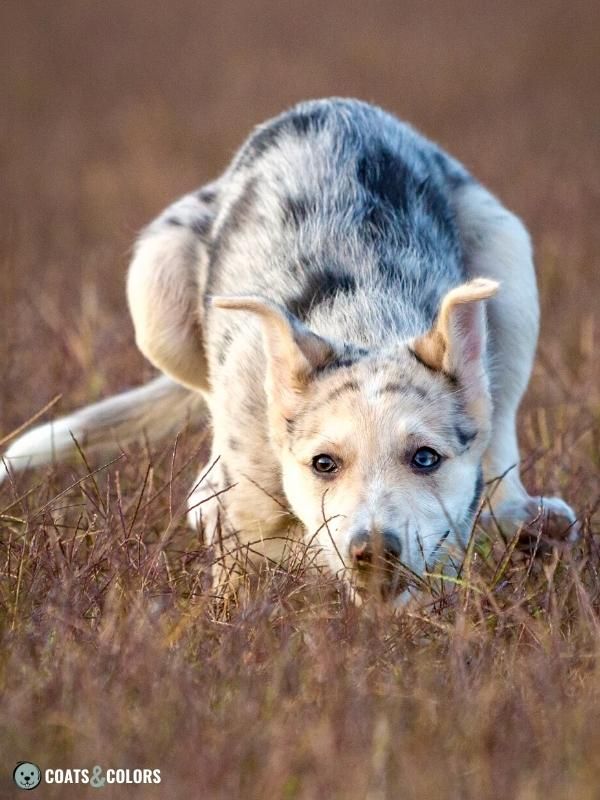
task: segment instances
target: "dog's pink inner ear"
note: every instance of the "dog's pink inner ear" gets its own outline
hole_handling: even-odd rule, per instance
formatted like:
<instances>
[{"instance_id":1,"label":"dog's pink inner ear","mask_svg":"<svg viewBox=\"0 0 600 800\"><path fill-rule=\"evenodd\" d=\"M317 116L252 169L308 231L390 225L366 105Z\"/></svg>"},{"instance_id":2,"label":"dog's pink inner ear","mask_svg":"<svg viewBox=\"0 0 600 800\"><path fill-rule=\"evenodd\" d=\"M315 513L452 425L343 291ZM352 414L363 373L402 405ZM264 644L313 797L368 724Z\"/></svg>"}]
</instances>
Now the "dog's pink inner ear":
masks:
<instances>
[{"instance_id":1,"label":"dog's pink inner ear","mask_svg":"<svg viewBox=\"0 0 600 800\"><path fill-rule=\"evenodd\" d=\"M261 320L267 358L267 392L269 401L285 416L294 415L298 401L307 385L311 374L314 370L325 365L334 357L335 353L331 344L313 332L282 307L262 297L251 296L241 297L213 297L212 304L217 308L246 311L254 314Z\"/></svg>"},{"instance_id":2,"label":"dog's pink inner ear","mask_svg":"<svg viewBox=\"0 0 600 800\"><path fill-rule=\"evenodd\" d=\"M473 382L481 375L482 357L485 347L486 327L483 301L493 296L500 286L497 282L488 279L478 278L449 291L443 299L437 319L431 330L411 343L411 347L420 360L432 369L445 372L468 383Z\"/></svg>"}]
</instances>

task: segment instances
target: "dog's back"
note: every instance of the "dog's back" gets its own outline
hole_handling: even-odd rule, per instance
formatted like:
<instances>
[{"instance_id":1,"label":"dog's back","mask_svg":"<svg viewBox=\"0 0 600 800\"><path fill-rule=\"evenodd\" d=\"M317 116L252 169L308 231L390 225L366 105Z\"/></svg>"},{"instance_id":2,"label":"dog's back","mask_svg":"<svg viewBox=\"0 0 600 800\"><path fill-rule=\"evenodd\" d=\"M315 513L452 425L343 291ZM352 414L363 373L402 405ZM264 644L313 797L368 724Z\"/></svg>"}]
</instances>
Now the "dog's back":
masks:
<instances>
[{"instance_id":1,"label":"dog's back","mask_svg":"<svg viewBox=\"0 0 600 800\"><path fill-rule=\"evenodd\" d=\"M320 333L366 346L422 333L430 327L445 292L465 279L463 256L451 201L452 190L470 179L466 171L412 129L376 107L356 101L335 99L304 103L256 130L239 152L222 185L217 216L212 226L206 295L259 294L273 299ZM220 315L208 325L212 374L220 368L237 327Z\"/></svg>"}]
</instances>

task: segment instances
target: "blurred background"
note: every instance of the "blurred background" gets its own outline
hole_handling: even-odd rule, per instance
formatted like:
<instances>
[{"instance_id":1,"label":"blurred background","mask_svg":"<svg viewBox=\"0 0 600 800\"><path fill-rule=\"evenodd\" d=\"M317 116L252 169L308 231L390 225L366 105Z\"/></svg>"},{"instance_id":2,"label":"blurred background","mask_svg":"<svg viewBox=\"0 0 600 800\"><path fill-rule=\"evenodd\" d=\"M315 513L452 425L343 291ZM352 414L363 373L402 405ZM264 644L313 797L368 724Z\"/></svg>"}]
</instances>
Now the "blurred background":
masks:
<instances>
[{"instance_id":1,"label":"blurred background","mask_svg":"<svg viewBox=\"0 0 600 800\"><path fill-rule=\"evenodd\" d=\"M544 0L521 2L390 0L208 2L204 0L54 0L4 0L0 6L0 220L0 432L7 433L61 391L61 411L145 379L152 373L135 349L124 297L124 276L135 233L171 200L219 174L253 126L301 99L330 95L356 96L381 105L409 121L446 148L525 219L535 241L544 317L539 357L522 425L527 446L551 448L559 435L561 456L592 435L598 415L597 319L600 213L600 84L599 7L597 2ZM577 470L577 465L549 461L536 480L560 489L560 469Z\"/></svg>"},{"instance_id":2,"label":"blurred background","mask_svg":"<svg viewBox=\"0 0 600 800\"><path fill-rule=\"evenodd\" d=\"M455 0L440 3L426 0L245 0L1 0L0 5L0 440L61 393L47 418L145 380L153 373L135 347L124 294L127 264L137 232L171 200L219 174L253 126L303 98L350 94L385 106L440 143L523 217L534 239L544 322L533 378L519 421L526 486L539 494L560 493L586 521L584 544L571 567L557 564L556 553L527 562L502 560L486 593L463 591L455 620L424 605L417 617L360 614L326 599L301 605L293 578L277 575L262 596L232 612L231 624L213 618L202 582L207 553L184 523L185 498L206 445L201 432L162 444L158 454L139 449L87 481L87 466L30 473L0 487L0 739L3 749L0 797L11 796L9 767L25 757L45 766L160 767L165 779L162 787L126 787L130 797L279 798L350 800L398 798L598 799L600 734L599 543L587 521L600 506L600 390L598 305L600 282L600 6L597 0ZM69 796L60 784L40 791L46 798ZM122 787L107 788L103 800L125 797ZM82 785L71 796L90 796Z\"/></svg>"}]
</instances>

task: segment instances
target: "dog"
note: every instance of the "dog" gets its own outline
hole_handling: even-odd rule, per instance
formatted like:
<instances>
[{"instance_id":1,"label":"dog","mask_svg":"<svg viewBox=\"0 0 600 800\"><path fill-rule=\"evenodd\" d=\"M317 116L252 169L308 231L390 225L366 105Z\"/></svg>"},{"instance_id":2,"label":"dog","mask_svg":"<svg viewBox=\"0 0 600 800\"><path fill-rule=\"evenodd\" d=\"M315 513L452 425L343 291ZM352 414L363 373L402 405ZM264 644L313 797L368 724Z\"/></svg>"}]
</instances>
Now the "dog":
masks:
<instances>
[{"instance_id":1,"label":"dog","mask_svg":"<svg viewBox=\"0 0 600 800\"><path fill-rule=\"evenodd\" d=\"M548 538L572 538L577 528L575 513L561 498L530 497L521 482L515 416L531 372L538 332L539 307L530 239L524 225L458 162L406 124L381 109L356 100L334 98L303 103L256 128L219 179L169 206L139 237L128 274L127 295L139 350L164 374L151 383L35 429L18 439L4 455L4 473L73 456L76 438L89 452L145 434L154 439L209 411L212 422L212 454L189 498L189 521L222 550L215 582L230 580L241 547L251 563L284 560L290 538L309 545L332 573L345 575L362 590L377 574L380 593L395 600L405 597L410 576L425 576L438 564L460 561L478 513L509 533L537 519Z\"/></svg>"}]
</instances>

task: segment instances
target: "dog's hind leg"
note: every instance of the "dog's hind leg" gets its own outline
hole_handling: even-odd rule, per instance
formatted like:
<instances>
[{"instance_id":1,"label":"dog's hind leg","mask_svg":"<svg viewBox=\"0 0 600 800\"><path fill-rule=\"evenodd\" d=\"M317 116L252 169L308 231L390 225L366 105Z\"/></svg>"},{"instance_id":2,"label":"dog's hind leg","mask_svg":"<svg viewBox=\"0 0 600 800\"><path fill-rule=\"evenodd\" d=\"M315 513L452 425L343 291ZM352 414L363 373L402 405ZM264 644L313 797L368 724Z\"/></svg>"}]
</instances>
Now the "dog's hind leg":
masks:
<instances>
[{"instance_id":1,"label":"dog's hind leg","mask_svg":"<svg viewBox=\"0 0 600 800\"><path fill-rule=\"evenodd\" d=\"M510 533L522 525L534 520L543 521L543 533L550 538L565 538L576 534L575 514L564 501L555 497L532 497L526 491L520 478L516 419L517 411L531 374L539 328L539 305L531 245L528 233L519 219L503 207L493 195L477 184L467 182L456 191L455 208L471 277L487 277L500 281L500 291L488 303L490 377L494 407L491 440L484 458L484 472L488 487L489 507L481 516L494 517L504 532Z\"/></svg>"},{"instance_id":2,"label":"dog's hind leg","mask_svg":"<svg viewBox=\"0 0 600 800\"><path fill-rule=\"evenodd\" d=\"M142 353L159 369L174 380L193 389L208 392L208 372L203 333L203 297L207 280L210 231L216 212L218 193L217 183L185 196L171 205L143 231L137 243L128 276L127 293L130 311L134 324L137 344Z\"/></svg>"},{"instance_id":3,"label":"dog's hind leg","mask_svg":"<svg viewBox=\"0 0 600 800\"><path fill-rule=\"evenodd\" d=\"M13 471L69 459L78 454L77 445L83 445L89 454L118 452L117 442L123 444L145 435L156 438L179 429L188 416L197 419L206 416L205 400L209 390L203 331L203 295L207 279L210 230L217 212L219 189L217 182L186 196L171 205L143 231L137 243L128 278L128 298L138 346L144 355L168 377L160 377L144 386L91 405L55 422L37 427L15 440L0 462L0 483Z\"/></svg>"}]
</instances>

